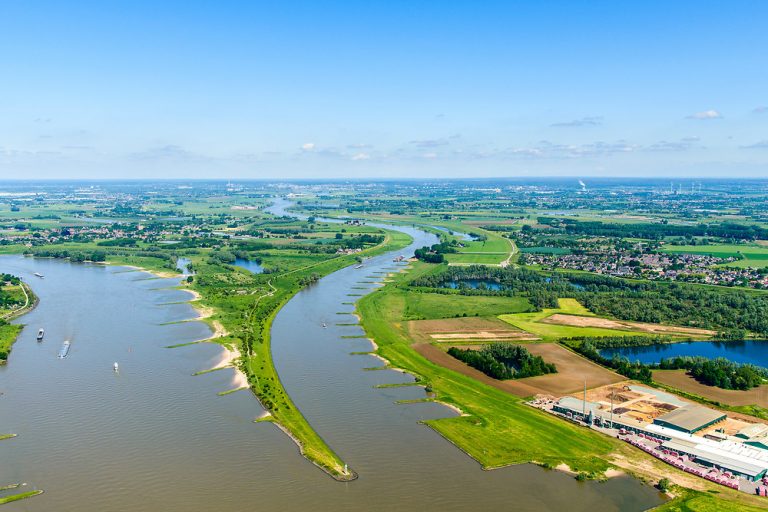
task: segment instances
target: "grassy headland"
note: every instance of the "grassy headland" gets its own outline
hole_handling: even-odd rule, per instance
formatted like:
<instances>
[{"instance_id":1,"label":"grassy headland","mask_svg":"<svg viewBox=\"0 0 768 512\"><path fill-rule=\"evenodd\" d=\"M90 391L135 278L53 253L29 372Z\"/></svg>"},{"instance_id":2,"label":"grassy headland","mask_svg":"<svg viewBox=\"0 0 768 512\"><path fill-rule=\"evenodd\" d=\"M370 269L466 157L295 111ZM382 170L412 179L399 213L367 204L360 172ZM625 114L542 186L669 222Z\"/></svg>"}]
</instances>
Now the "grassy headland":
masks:
<instances>
[{"instance_id":1,"label":"grassy headland","mask_svg":"<svg viewBox=\"0 0 768 512\"><path fill-rule=\"evenodd\" d=\"M278 274L254 276L258 285L250 287L259 296L222 294L223 285L212 277L216 269L202 262L195 265L197 273L191 288L201 294L201 304L216 310L211 320L220 322L231 335L214 340L237 346L243 355L241 366L255 395L271 415L271 419L296 442L304 456L338 480L349 480L355 478L354 472L345 469L344 463L316 432L293 403L282 384L272 361L270 329L275 316L284 304L299 291L321 277L355 263L357 257L368 257L406 247L411 241L410 236L397 232L387 232L383 242L354 255L344 255L313 263ZM240 284L247 289L245 283Z\"/></svg>"}]
</instances>

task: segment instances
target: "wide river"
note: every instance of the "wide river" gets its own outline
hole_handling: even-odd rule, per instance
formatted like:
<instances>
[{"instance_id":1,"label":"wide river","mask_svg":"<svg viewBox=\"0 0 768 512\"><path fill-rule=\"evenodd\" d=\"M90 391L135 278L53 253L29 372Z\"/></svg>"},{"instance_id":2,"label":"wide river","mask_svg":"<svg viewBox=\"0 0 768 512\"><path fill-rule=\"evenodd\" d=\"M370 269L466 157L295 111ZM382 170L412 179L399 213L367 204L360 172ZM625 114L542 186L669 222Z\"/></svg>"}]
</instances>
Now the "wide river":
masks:
<instances>
[{"instance_id":1,"label":"wide river","mask_svg":"<svg viewBox=\"0 0 768 512\"><path fill-rule=\"evenodd\" d=\"M432 510L641 511L662 502L656 491L630 478L615 478L605 483L580 483L568 475L526 464L487 472L419 420L451 416L454 412L435 404L396 405L397 400L424 397L424 390L416 387L376 389L375 384L411 381L410 377L394 371L363 371L382 363L374 357L349 354L371 348L365 339L343 337L363 334L359 327L339 324L356 323L351 303L372 289L386 271L398 269L392 256L413 253L414 247L434 243L434 236L413 228L397 227L416 239L409 249L367 260L363 268L346 267L296 295L277 315L271 332L275 362L285 386L308 420L360 477L352 483L337 483L300 456L294 443L272 424L252 422L263 410L247 390L218 397L217 393L233 387L233 370L191 375L218 364L222 352L216 345L199 344L170 349L166 346L207 338L209 328L194 319L188 293L174 289L177 279L159 279L130 269L15 256L0 257L0 271L22 276L42 299L35 310L17 321L26 324L6 366L0 367L0 433L16 433L19 437L0 442L0 484L27 483L21 490L44 489L43 495L4 506L7 511L181 511ZM64 338L72 340L69 356L61 361L56 356ZM34 341L38 327L47 329L44 342ZM279 213L286 203L279 200L272 210ZM113 372L112 362L119 362L120 373ZM45 274L45 279L34 278L33 272Z\"/></svg>"}]
</instances>

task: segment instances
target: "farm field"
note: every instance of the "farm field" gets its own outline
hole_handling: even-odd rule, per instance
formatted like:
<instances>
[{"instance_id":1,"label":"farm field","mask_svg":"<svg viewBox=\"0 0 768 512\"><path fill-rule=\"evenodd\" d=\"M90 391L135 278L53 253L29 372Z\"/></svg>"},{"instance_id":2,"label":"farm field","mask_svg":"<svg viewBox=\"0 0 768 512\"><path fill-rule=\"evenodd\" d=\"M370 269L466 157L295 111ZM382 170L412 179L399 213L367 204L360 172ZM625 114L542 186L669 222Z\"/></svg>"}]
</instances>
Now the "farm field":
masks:
<instances>
[{"instance_id":1,"label":"farm field","mask_svg":"<svg viewBox=\"0 0 768 512\"><path fill-rule=\"evenodd\" d=\"M577 327L565 325L553 325L542 321L555 314L578 315L593 315L576 301L572 299L559 299L560 308L554 309L547 309L537 312L499 315L500 319L518 328L536 335L547 341L554 341L561 338L584 336L627 336L627 331L623 330L594 327Z\"/></svg>"},{"instance_id":2,"label":"farm field","mask_svg":"<svg viewBox=\"0 0 768 512\"><path fill-rule=\"evenodd\" d=\"M742 406L757 405L768 409L768 384L745 391L741 390L729 390L703 384L698 382L692 377L686 374L684 370L655 370L653 374L653 379L658 382L708 399L733 406Z\"/></svg>"},{"instance_id":3,"label":"farm field","mask_svg":"<svg viewBox=\"0 0 768 512\"><path fill-rule=\"evenodd\" d=\"M493 342L515 340L525 340L532 341L540 339L531 334L512 327L508 324L494 317L461 317L436 320L421 320L406 322L406 327L410 335L416 342L427 343L440 343L444 342L455 344L463 342L475 343L482 342Z\"/></svg>"},{"instance_id":4,"label":"farm field","mask_svg":"<svg viewBox=\"0 0 768 512\"><path fill-rule=\"evenodd\" d=\"M595 327L646 333L663 335L684 336L696 336L707 337L715 335L715 331L705 329L662 325L648 323L612 320L596 317L586 317L567 314L556 313L540 321L555 325L561 325L579 327Z\"/></svg>"}]
</instances>

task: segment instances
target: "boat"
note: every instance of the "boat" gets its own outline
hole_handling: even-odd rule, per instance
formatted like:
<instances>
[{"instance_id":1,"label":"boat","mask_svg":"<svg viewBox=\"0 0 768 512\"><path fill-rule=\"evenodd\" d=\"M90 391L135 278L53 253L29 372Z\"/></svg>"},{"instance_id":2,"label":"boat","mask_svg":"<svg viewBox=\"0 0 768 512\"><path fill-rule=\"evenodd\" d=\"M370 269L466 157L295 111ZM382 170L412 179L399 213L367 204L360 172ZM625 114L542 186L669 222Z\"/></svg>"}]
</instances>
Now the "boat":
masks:
<instances>
[{"instance_id":1,"label":"boat","mask_svg":"<svg viewBox=\"0 0 768 512\"><path fill-rule=\"evenodd\" d=\"M114 371L117 372L119 371L119 366L117 362L114 362L113 367Z\"/></svg>"},{"instance_id":2,"label":"boat","mask_svg":"<svg viewBox=\"0 0 768 512\"><path fill-rule=\"evenodd\" d=\"M34 275L39 278L44 278L44 275L40 273L36 272L35 271Z\"/></svg>"},{"instance_id":3,"label":"boat","mask_svg":"<svg viewBox=\"0 0 768 512\"><path fill-rule=\"evenodd\" d=\"M363 264L360 264L354 267L355 269L359 269L363 267Z\"/></svg>"},{"instance_id":4,"label":"boat","mask_svg":"<svg viewBox=\"0 0 768 512\"><path fill-rule=\"evenodd\" d=\"M58 358L62 359L66 357L68 354L70 347L71 343L69 340L65 340L63 343L58 355Z\"/></svg>"},{"instance_id":5,"label":"boat","mask_svg":"<svg viewBox=\"0 0 768 512\"><path fill-rule=\"evenodd\" d=\"M42 328L40 328L37 335L37 341L42 341L44 337L44 329Z\"/></svg>"},{"instance_id":6,"label":"boat","mask_svg":"<svg viewBox=\"0 0 768 512\"><path fill-rule=\"evenodd\" d=\"M323 328L326 328L327 326L325 322L323 322L322 325Z\"/></svg>"}]
</instances>

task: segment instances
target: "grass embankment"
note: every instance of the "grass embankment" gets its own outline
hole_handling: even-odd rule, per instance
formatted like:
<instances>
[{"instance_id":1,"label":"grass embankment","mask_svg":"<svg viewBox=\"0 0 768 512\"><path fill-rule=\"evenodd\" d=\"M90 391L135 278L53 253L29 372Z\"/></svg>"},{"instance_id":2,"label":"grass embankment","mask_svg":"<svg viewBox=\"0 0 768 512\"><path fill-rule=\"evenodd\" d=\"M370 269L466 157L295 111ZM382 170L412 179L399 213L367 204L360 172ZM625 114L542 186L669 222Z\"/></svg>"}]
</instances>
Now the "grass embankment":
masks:
<instances>
[{"instance_id":1,"label":"grass embankment","mask_svg":"<svg viewBox=\"0 0 768 512\"><path fill-rule=\"evenodd\" d=\"M617 445L617 441L583 429L525 405L522 400L478 381L430 362L414 350L402 324L406 306L406 292L393 283L368 295L357 303L365 331L378 345L377 354L388 360L390 365L410 372L434 394L435 399L457 407L464 415L452 418L426 421L428 425L475 459L488 469L513 464L532 462L553 466L564 463L574 470L598 474L609 468L604 459ZM454 300L461 301L466 297L456 295ZM395 281L403 281L405 276L396 276Z\"/></svg>"},{"instance_id":2,"label":"grass embankment","mask_svg":"<svg viewBox=\"0 0 768 512\"><path fill-rule=\"evenodd\" d=\"M0 497L0 505L1 505L21 500L42 494L44 492L41 490L35 490L3 497Z\"/></svg>"},{"instance_id":3,"label":"grass embankment","mask_svg":"<svg viewBox=\"0 0 768 512\"><path fill-rule=\"evenodd\" d=\"M275 316L284 304L307 284L307 278L324 276L356 262L355 256L368 257L403 248L413 240L409 236L398 232L387 232L384 242L359 254L335 257L272 276L259 276L264 282L263 293L256 298L237 295L216 295L213 288L199 284L206 271L205 265L195 265L198 272L193 289L201 294L201 303L217 312L210 320L220 321L224 328L233 335L215 340L240 346L243 357L241 367L247 376L251 389L271 415L270 421L274 422L295 441L306 458L338 480L350 480L356 478L354 472L346 471L344 463L316 432L296 407L282 385L272 360L270 329ZM243 310L236 306L249 300L247 309Z\"/></svg>"},{"instance_id":4,"label":"grass embankment","mask_svg":"<svg viewBox=\"0 0 768 512\"><path fill-rule=\"evenodd\" d=\"M11 349L23 327L22 325L13 324L7 323L11 320L25 314L35 307L37 302L37 298L28 286L22 282L18 287L20 292L24 295L24 304L17 308L10 310L0 310L0 364L5 364L9 356Z\"/></svg>"}]
</instances>

